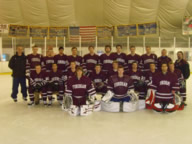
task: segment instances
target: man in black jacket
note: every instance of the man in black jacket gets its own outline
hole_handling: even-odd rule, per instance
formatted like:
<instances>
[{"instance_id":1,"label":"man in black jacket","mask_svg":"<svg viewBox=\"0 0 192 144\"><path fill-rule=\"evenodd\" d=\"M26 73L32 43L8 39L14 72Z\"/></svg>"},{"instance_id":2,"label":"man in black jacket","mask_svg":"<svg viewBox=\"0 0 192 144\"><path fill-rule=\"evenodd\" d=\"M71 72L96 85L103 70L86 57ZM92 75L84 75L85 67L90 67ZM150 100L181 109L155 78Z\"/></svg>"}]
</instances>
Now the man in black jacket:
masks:
<instances>
[{"instance_id":1,"label":"man in black jacket","mask_svg":"<svg viewBox=\"0 0 192 144\"><path fill-rule=\"evenodd\" d=\"M186 106L186 102L185 104L186 98L186 81L190 76L190 68L189 64L183 57L183 53L184 52L180 51L178 53L177 51L177 56L178 58L175 62L175 68L180 70L182 72L184 79L184 80L185 81L181 82L181 86L183 90L182 91L182 96L184 103L185 107Z\"/></svg>"},{"instance_id":2,"label":"man in black jacket","mask_svg":"<svg viewBox=\"0 0 192 144\"><path fill-rule=\"evenodd\" d=\"M19 83L21 86L21 92L23 96L23 100L26 101L27 101L27 93L26 82L25 71L26 57L23 52L23 47L21 46L17 46L17 51L15 55L11 57L10 62L9 60L9 65L8 65L10 69L12 69L13 84L12 88L12 92L11 97L13 98L14 102L17 102L17 98Z\"/></svg>"}]
</instances>

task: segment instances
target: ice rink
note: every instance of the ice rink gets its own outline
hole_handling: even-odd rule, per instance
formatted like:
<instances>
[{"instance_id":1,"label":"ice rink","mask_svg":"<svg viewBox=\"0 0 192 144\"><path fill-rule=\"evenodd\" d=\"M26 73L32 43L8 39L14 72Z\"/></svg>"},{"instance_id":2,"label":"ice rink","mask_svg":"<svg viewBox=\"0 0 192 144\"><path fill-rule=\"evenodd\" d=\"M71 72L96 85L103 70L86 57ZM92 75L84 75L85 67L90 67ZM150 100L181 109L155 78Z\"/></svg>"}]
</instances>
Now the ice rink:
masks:
<instances>
[{"instance_id":1,"label":"ice rink","mask_svg":"<svg viewBox=\"0 0 192 144\"><path fill-rule=\"evenodd\" d=\"M192 104L191 100L192 86L192 77L187 81L188 91L188 98L187 103L188 105L184 111L177 111L176 113L168 114L159 114L148 110L144 110L131 113L118 113L96 112L89 116L85 117L72 117L62 110L56 102L50 109L42 105L29 108L26 103L21 99L21 95L19 94L18 102L14 103L10 97L12 84L12 79L10 75L0 75L0 116L0 144L105 144L103 143L112 144L192 144Z\"/></svg>"}]
</instances>

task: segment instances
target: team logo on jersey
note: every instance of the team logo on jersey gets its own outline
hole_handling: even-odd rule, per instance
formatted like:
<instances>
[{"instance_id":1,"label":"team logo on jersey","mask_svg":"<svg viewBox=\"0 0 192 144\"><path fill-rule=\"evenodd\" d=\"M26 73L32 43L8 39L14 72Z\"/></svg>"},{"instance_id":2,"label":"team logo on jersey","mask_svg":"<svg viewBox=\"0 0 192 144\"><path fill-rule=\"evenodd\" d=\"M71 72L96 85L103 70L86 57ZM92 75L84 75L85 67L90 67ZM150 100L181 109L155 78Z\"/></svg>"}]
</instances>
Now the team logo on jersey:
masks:
<instances>
[{"instance_id":1,"label":"team logo on jersey","mask_svg":"<svg viewBox=\"0 0 192 144\"><path fill-rule=\"evenodd\" d=\"M128 85L128 83L120 81L121 82L116 82L114 83L114 87L118 87L122 86L123 87L127 87Z\"/></svg>"},{"instance_id":2,"label":"team logo on jersey","mask_svg":"<svg viewBox=\"0 0 192 144\"><path fill-rule=\"evenodd\" d=\"M86 85L84 84L75 84L71 86L74 88L72 89L86 89Z\"/></svg>"},{"instance_id":3,"label":"team logo on jersey","mask_svg":"<svg viewBox=\"0 0 192 144\"><path fill-rule=\"evenodd\" d=\"M160 83L160 85L165 85L170 86L170 82L166 80L161 80Z\"/></svg>"},{"instance_id":4,"label":"team logo on jersey","mask_svg":"<svg viewBox=\"0 0 192 144\"><path fill-rule=\"evenodd\" d=\"M32 58L31 61L36 62L40 62L40 58Z\"/></svg>"},{"instance_id":5,"label":"team logo on jersey","mask_svg":"<svg viewBox=\"0 0 192 144\"><path fill-rule=\"evenodd\" d=\"M106 63L111 64L113 63L113 60L111 60L107 59L109 60L104 60L103 63L108 64Z\"/></svg>"},{"instance_id":6,"label":"team logo on jersey","mask_svg":"<svg viewBox=\"0 0 192 144\"><path fill-rule=\"evenodd\" d=\"M58 60L58 62L56 63L61 64L66 64L66 61L62 60Z\"/></svg>"},{"instance_id":7,"label":"team logo on jersey","mask_svg":"<svg viewBox=\"0 0 192 144\"><path fill-rule=\"evenodd\" d=\"M136 75L132 75L131 78L134 80L140 80L140 77Z\"/></svg>"},{"instance_id":8,"label":"team logo on jersey","mask_svg":"<svg viewBox=\"0 0 192 144\"><path fill-rule=\"evenodd\" d=\"M89 59L85 61L87 62L85 63L90 63L97 64L97 61L93 59Z\"/></svg>"},{"instance_id":9,"label":"team logo on jersey","mask_svg":"<svg viewBox=\"0 0 192 144\"><path fill-rule=\"evenodd\" d=\"M150 63L154 63L154 60L152 59L148 59L144 61L144 64Z\"/></svg>"}]
</instances>

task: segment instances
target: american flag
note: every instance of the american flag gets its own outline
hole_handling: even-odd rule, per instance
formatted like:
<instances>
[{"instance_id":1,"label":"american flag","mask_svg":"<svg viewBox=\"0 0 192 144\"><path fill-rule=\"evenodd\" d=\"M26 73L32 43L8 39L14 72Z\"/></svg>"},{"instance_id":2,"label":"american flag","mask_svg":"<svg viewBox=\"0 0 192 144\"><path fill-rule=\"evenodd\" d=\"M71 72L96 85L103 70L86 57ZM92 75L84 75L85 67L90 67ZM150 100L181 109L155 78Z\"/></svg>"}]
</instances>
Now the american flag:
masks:
<instances>
[{"instance_id":1,"label":"american flag","mask_svg":"<svg viewBox=\"0 0 192 144\"><path fill-rule=\"evenodd\" d=\"M96 26L82 26L78 27L71 27L69 28L70 34L70 41L73 42L78 42L79 40L80 35L81 37L81 41L84 42L91 42L95 41L96 33Z\"/></svg>"}]
</instances>

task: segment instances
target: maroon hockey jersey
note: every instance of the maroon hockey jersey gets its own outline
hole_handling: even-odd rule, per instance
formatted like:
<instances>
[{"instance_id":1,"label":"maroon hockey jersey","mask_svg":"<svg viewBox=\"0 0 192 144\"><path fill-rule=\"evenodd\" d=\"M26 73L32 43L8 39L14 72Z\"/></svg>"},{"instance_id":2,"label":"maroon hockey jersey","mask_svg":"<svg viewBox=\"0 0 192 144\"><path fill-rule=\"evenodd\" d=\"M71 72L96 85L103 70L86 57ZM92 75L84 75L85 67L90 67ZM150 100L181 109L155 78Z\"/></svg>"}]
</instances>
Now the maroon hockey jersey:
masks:
<instances>
[{"instance_id":1,"label":"maroon hockey jersey","mask_svg":"<svg viewBox=\"0 0 192 144\"><path fill-rule=\"evenodd\" d=\"M173 102L173 95L172 91L179 91L179 83L178 83L176 74L168 72L165 74L164 74L161 72L157 73L153 78L152 82L149 86L149 88L156 90L155 95L155 101L156 103L164 101L171 102Z\"/></svg>"},{"instance_id":2,"label":"maroon hockey jersey","mask_svg":"<svg viewBox=\"0 0 192 144\"><path fill-rule=\"evenodd\" d=\"M69 56L68 57L68 61L70 65L70 62L75 61L76 62L76 66L82 66L83 68L83 58L82 57L77 55L76 57L75 57L71 55Z\"/></svg>"},{"instance_id":3,"label":"maroon hockey jersey","mask_svg":"<svg viewBox=\"0 0 192 144\"><path fill-rule=\"evenodd\" d=\"M85 70L86 69L88 73L90 73L94 71L95 65L99 63L99 56L95 54L94 55L88 54L86 54L83 58L83 62L85 66Z\"/></svg>"},{"instance_id":4,"label":"maroon hockey jersey","mask_svg":"<svg viewBox=\"0 0 192 144\"><path fill-rule=\"evenodd\" d=\"M46 56L47 57L43 57L43 59L45 67L46 72L50 72L52 70L52 66L55 62L54 57L50 57Z\"/></svg>"},{"instance_id":5,"label":"maroon hockey jersey","mask_svg":"<svg viewBox=\"0 0 192 144\"><path fill-rule=\"evenodd\" d=\"M46 70L44 68L44 63L42 55L38 54L34 55L33 54L29 54L27 57L26 64L26 73L30 73L30 72L35 70L35 66L37 65L41 65L42 66L42 70Z\"/></svg>"},{"instance_id":6,"label":"maroon hockey jersey","mask_svg":"<svg viewBox=\"0 0 192 144\"><path fill-rule=\"evenodd\" d=\"M48 72L46 77L46 81L50 83L55 82L57 82L61 85L63 85L64 80L64 76L62 72L58 70L57 72L52 71Z\"/></svg>"},{"instance_id":7,"label":"maroon hockey jersey","mask_svg":"<svg viewBox=\"0 0 192 144\"><path fill-rule=\"evenodd\" d=\"M117 53L112 53L113 58L114 56L114 61L115 59L118 63L120 65L125 67L126 65L126 54L124 53L119 53L121 54Z\"/></svg>"},{"instance_id":8,"label":"maroon hockey jersey","mask_svg":"<svg viewBox=\"0 0 192 144\"><path fill-rule=\"evenodd\" d=\"M76 75L76 71L73 72L71 69L71 68L67 70L68 71L64 73L64 81L66 81L72 77Z\"/></svg>"},{"instance_id":9,"label":"maroon hockey jersey","mask_svg":"<svg viewBox=\"0 0 192 144\"><path fill-rule=\"evenodd\" d=\"M143 84L142 86L137 86L139 81L143 82L144 85L144 82L144 74L140 71L139 70L135 72L131 70L125 74L129 75L127 76L131 76L130 77L133 81L135 91L139 92L139 98L144 98L145 96L145 88Z\"/></svg>"},{"instance_id":10,"label":"maroon hockey jersey","mask_svg":"<svg viewBox=\"0 0 192 144\"><path fill-rule=\"evenodd\" d=\"M107 73L108 71L112 70L112 64L114 60L114 58L112 54L109 55L103 54L100 56L100 62L102 66L102 71L103 71Z\"/></svg>"},{"instance_id":11,"label":"maroon hockey jersey","mask_svg":"<svg viewBox=\"0 0 192 144\"><path fill-rule=\"evenodd\" d=\"M141 60L140 65L141 70L145 72L148 71L149 71L150 65L150 63L155 63L156 67L157 65L157 56L155 54L151 54L149 55L145 54L141 56Z\"/></svg>"},{"instance_id":12,"label":"maroon hockey jersey","mask_svg":"<svg viewBox=\"0 0 192 144\"><path fill-rule=\"evenodd\" d=\"M114 94L114 98L120 99L126 97L127 95L128 90L131 90L132 89L133 91L134 87L133 82L129 76L125 75L124 76L120 78L118 75L113 75L115 76L111 76L108 81L107 89L113 92Z\"/></svg>"},{"instance_id":13,"label":"maroon hockey jersey","mask_svg":"<svg viewBox=\"0 0 192 144\"><path fill-rule=\"evenodd\" d=\"M139 63L140 65L140 56L137 54L136 53L133 57L130 53L128 56L127 54L126 60L126 64L127 64L125 69L127 70L127 71L132 69L132 64L133 62L137 62L138 64L138 68L140 68Z\"/></svg>"},{"instance_id":14,"label":"maroon hockey jersey","mask_svg":"<svg viewBox=\"0 0 192 144\"><path fill-rule=\"evenodd\" d=\"M116 71L114 70L110 70L107 75L108 78L114 75L117 75L118 73L117 69Z\"/></svg>"},{"instance_id":15,"label":"maroon hockey jersey","mask_svg":"<svg viewBox=\"0 0 192 144\"><path fill-rule=\"evenodd\" d=\"M167 56L162 56L158 58L157 61L158 70L162 71L161 70L161 64L163 63L167 63L167 64L172 61L171 58L170 58Z\"/></svg>"},{"instance_id":16,"label":"maroon hockey jersey","mask_svg":"<svg viewBox=\"0 0 192 144\"><path fill-rule=\"evenodd\" d=\"M145 80L145 84L148 85L149 85L150 81L151 83L153 78L159 71L156 70L155 72L150 72L152 71L146 72L144 74Z\"/></svg>"},{"instance_id":17,"label":"maroon hockey jersey","mask_svg":"<svg viewBox=\"0 0 192 144\"><path fill-rule=\"evenodd\" d=\"M105 93L106 93L107 89L106 88L107 77L105 73L101 71L101 72L97 74L95 71L91 73L89 77L93 82L95 86L96 92ZM103 88L99 88L99 86L101 82L103 82L105 86Z\"/></svg>"},{"instance_id":18,"label":"maroon hockey jersey","mask_svg":"<svg viewBox=\"0 0 192 144\"><path fill-rule=\"evenodd\" d=\"M66 72L69 64L68 61L68 59L66 55L62 55L58 54L59 55L55 55L54 58L55 62L57 65L58 66L58 70L62 72Z\"/></svg>"},{"instance_id":19,"label":"maroon hockey jersey","mask_svg":"<svg viewBox=\"0 0 192 144\"><path fill-rule=\"evenodd\" d=\"M46 85L47 82L46 79L47 76L45 72L41 71L38 75L36 72L37 71L32 71L30 75L30 85L34 86L38 83L39 83L43 86Z\"/></svg>"},{"instance_id":20,"label":"maroon hockey jersey","mask_svg":"<svg viewBox=\"0 0 192 144\"><path fill-rule=\"evenodd\" d=\"M79 79L78 80L76 76L75 76L71 78L67 81L66 89L65 90L65 94L71 96L72 96L73 100L73 104L78 106L86 104L86 99L88 96L92 96L96 94L96 92L93 84L89 78L85 76L83 76Z\"/></svg>"}]
</instances>

